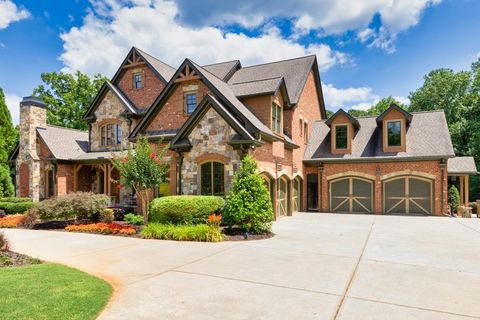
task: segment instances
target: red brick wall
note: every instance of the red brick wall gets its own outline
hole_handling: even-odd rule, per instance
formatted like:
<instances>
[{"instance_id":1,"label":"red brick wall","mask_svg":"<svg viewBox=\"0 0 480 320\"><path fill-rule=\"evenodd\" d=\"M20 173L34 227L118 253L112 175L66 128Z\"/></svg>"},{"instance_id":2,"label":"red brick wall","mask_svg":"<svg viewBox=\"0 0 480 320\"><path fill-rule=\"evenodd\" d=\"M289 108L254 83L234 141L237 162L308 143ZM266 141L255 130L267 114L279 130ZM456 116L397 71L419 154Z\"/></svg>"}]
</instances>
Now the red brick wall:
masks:
<instances>
[{"instance_id":1,"label":"red brick wall","mask_svg":"<svg viewBox=\"0 0 480 320\"><path fill-rule=\"evenodd\" d=\"M441 215L441 184L442 186L440 163L439 161L420 161L416 162L390 162L368 163L352 163L334 164L328 163L324 165L322 184L319 188L319 193L322 188L321 198L318 202L322 204L322 211L329 212L329 205L328 182L327 178L332 175L348 171L352 171L367 174L375 177L375 183L374 187L375 197L375 211L377 214L382 213L382 184L381 177L385 175L401 171L409 170L433 175L436 177L434 181L434 211L435 215ZM444 210L446 213L447 207L447 175L445 171L443 184L444 186ZM318 167L305 167L304 174L311 173L318 173ZM306 183L304 183L304 190L306 190ZM304 201L306 201L306 195L304 195Z\"/></svg>"},{"instance_id":2,"label":"red brick wall","mask_svg":"<svg viewBox=\"0 0 480 320\"><path fill-rule=\"evenodd\" d=\"M154 73L147 65L136 68L128 68L123 71L116 83L123 93L133 102L136 107L141 109L148 108L158 96L165 86L165 85ZM143 73L143 88L139 89L133 89L133 74L138 72Z\"/></svg>"},{"instance_id":3,"label":"red brick wall","mask_svg":"<svg viewBox=\"0 0 480 320\"><path fill-rule=\"evenodd\" d=\"M57 195L64 195L73 192L73 168L71 165L63 164L58 164L57 169Z\"/></svg>"},{"instance_id":4,"label":"red brick wall","mask_svg":"<svg viewBox=\"0 0 480 320\"><path fill-rule=\"evenodd\" d=\"M272 96L266 95L264 96L258 96L241 99L241 101L260 121L270 128L271 126L271 108Z\"/></svg>"},{"instance_id":5,"label":"red brick wall","mask_svg":"<svg viewBox=\"0 0 480 320\"><path fill-rule=\"evenodd\" d=\"M28 163L24 162L20 164L19 173L19 190L20 194L17 196L24 197L29 197L29 190L29 176L30 172Z\"/></svg>"},{"instance_id":6,"label":"red brick wall","mask_svg":"<svg viewBox=\"0 0 480 320\"><path fill-rule=\"evenodd\" d=\"M183 88L198 85L197 96L197 102L200 103L206 94L210 92L203 82L199 80L193 80L180 83L175 87L172 93L159 112L148 126L147 131L152 131L170 129L179 129L190 116L184 112L184 93Z\"/></svg>"}]
</instances>

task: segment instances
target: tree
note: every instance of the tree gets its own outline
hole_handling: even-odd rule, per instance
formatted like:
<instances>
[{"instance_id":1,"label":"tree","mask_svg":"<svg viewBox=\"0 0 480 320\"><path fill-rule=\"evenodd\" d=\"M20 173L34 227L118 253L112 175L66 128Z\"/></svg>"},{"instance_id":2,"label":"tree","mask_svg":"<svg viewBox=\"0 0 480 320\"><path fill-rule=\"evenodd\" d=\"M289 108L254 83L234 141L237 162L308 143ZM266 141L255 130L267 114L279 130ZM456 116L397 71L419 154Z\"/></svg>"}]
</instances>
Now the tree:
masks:
<instances>
[{"instance_id":1,"label":"tree","mask_svg":"<svg viewBox=\"0 0 480 320\"><path fill-rule=\"evenodd\" d=\"M230 193L227 197L227 206L223 217L225 222L231 227L235 225L244 230L250 232L259 233L270 232L273 218L273 210L269 192L262 179L258 171L257 164L253 157L247 155L242 161L240 168L235 174L234 179Z\"/></svg>"},{"instance_id":2,"label":"tree","mask_svg":"<svg viewBox=\"0 0 480 320\"><path fill-rule=\"evenodd\" d=\"M18 139L18 129L13 126L11 115L5 101L5 96L1 87L0 90L0 164L7 164L8 157L15 147L17 143Z\"/></svg>"},{"instance_id":3,"label":"tree","mask_svg":"<svg viewBox=\"0 0 480 320\"><path fill-rule=\"evenodd\" d=\"M453 185L449 188L448 193L448 204L450 208L452 213L456 212L458 207L460 203L460 197L458 189Z\"/></svg>"},{"instance_id":4,"label":"tree","mask_svg":"<svg viewBox=\"0 0 480 320\"><path fill-rule=\"evenodd\" d=\"M14 194L14 186L12 182L10 171L7 165L0 165L0 197L12 197Z\"/></svg>"},{"instance_id":5,"label":"tree","mask_svg":"<svg viewBox=\"0 0 480 320\"><path fill-rule=\"evenodd\" d=\"M158 145L152 146L146 138L140 138L137 142L135 150L129 149L126 156L122 158L114 158L112 162L119 171L121 176L120 183L124 186L133 189L136 193L137 197L140 201L144 222L148 223L149 205L152 195L151 189L165 182L168 170L168 164L164 159L166 152L166 148L162 148Z\"/></svg>"},{"instance_id":6,"label":"tree","mask_svg":"<svg viewBox=\"0 0 480 320\"><path fill-rule=\"evenodd\" d=\"M87 123L83 120L83 116L92 102L100 88L107 78L99 74L94 75L93 79L79 71L73 74L58 72L42 73L41 77L44 84L40 85L34 89L33 95L40 97L48 106L47 123L70 128L87 130Z\"/></svg>"},{"instance_id":7,"label":"tree","mask_svg":"<svg viewBox=\"0 0 480 320\"><path fill-rule=\"evenodd\" d=\"M366 110L351 109L347 112L355 117L366 116L377 116L381 114L386 110L393 104L395 104L402 108L408 111L408 107L392 97L393 96L389 96L380 100L375 104Z\"/></svg>"}]
</instances>

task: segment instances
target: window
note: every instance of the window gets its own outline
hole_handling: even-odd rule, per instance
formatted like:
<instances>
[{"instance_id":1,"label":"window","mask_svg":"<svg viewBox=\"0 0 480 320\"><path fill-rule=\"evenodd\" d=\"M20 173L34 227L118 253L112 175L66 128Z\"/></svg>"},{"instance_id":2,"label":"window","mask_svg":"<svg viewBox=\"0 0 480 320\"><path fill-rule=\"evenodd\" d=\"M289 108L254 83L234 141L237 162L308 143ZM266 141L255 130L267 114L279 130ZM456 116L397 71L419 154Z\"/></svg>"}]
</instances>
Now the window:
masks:
<instances>
[{"instance_id":1,"label":"window","mask_svg":"<svg viewBox=\"0 0 480 320\"><path fill-rule=\"evenodd\" d=\"M104 146L109 146L120 145L122 141L122 129L120 125L118 124L106 124L108 125L104 125L101 129L101 145Z\"/></svg>"},{"instance_id":2,"label":"window","mask_svg":"<svg viewBox=\"0 0 480 320\"><path fill-rule=\"evenodd\" d=\"M202 195L211 195L224 196L224 164L217 162L206 162L201 165L201 172L200 191Z\"/></svg>"},{"instance_id":3,"label":"window","mask_svg":"<svg viewBox=\"0 0 480 320\"><path fill-rule=\"evenodd\" d=\"M339 126L335 126L335 149L347 149L348 147L348 125L337 125Z\"/></svg>"},{"instance_id":4,"label":"window","mask_svg":"<svg viewBox=\"0 0 480 320\"><path fill-rule=\"evenodd\" d=\"M48 170L46 175L47 175L45 187L46 187L46 191L45 196L46 198L50 198L54 196L55 194L55 178L54 171L52 170Z\"/></svg>"},{"instance_id":5,"label":"window","mask_svg":"<svg viewBox=\"0 0 480 320\"><path fill-rule=\"evenodd\" d=\"M142 78L142 73L135 73L134 75L133 82L133 86L135 89L139 89L143 87Z\"/></svg>"},{"instance_id":6,"label":"window","mask_svg":"<svg viewBox=\"0 0 480 320\"><path fill-rule=\"evenodd\" d=\"M387 143L389 147L400 147L402 144L402 136L401 121L388 121L387 124Z\"/></svg>"},{"instance_id":7,"label":"window","mask_svg":"<svg viewBox=\"0 0 480 320\"><path fill-rule=\"evenodd\" d=\"M197 106L197 93L188 93L186 94L185 95L185 112L188 114L192 114Z\"/></svg>"},{"instance_id":8,"label":"window","mask_svg":"<svg viewBox=\"0 0 480 320\"><path fill-rule=\"evenodd\" d=\"M272 103L272 129L274 132L281 133L282 131L281 125L282 123L282 111L281 107L276 104L277 103Z\"/></svg>"},{"instance_id":9,"label":"window","mask_svg":"<svg viewBox=\"0 0 480 320\"><path fill-rule=\"evenodd\" d=\"M303 127L304 131L303 129L304 133L304 143L307 144L308 142L308 123L306 122L305 121Z\"/></svg>"},{"instance_id":10,"label":"window","mask_svg":"<svg viewBox=\"0 0 480 320\"><path fill-rule=\"evenodd\" d=\"M301 118L299 121L299 127L300 137L302 136L303 128L303 121Z\"/></svg>"}]
</instances>

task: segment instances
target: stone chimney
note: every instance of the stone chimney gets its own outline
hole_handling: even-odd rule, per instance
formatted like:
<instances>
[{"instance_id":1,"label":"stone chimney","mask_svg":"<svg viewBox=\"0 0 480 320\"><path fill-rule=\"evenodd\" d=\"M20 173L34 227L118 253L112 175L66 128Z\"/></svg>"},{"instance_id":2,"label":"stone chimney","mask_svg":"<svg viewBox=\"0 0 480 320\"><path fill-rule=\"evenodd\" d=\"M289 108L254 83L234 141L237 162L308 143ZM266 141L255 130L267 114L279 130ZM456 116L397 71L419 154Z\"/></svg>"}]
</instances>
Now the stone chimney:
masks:
<instances>
[{"instance_id":1,"label":"stone chimney","mask_svg":"<svg viewBox=\"0 0 480 320\"><path fill-rule=\"evenodd\" d=\"M24 97L20 104L20 122L19 126L20 130L19 139L19 151L16 163L17 183L17 196L24 197L29 197L34 201L39 201L40 191L39 189L41 176L40 165L40 160L37 153L37 128L45 128L47 124L47 113L46 104L39 98L30 96Z\"/></svg>"}]
</instances>

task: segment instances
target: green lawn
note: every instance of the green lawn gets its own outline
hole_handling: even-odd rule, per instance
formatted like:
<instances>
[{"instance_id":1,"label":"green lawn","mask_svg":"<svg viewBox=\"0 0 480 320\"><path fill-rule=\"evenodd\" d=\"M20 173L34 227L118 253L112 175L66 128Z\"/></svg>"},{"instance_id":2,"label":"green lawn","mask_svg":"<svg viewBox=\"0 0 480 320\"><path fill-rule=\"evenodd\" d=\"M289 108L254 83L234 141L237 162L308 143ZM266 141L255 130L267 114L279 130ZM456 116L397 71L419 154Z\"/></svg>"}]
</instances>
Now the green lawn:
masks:
<instances>
[{"instance_id":1,"label":"green lawn","mask_svg":"<svg viewBox=\"0 0 480 320\"><path fill-rule=\"evenodd\" d=\"M18 267L0 268L0 319L71 319L95 319L109 300L112 292L112 286L104 281L88 274L61 265L47 263L43 264Z\"/></svg>"}]
</instances>

